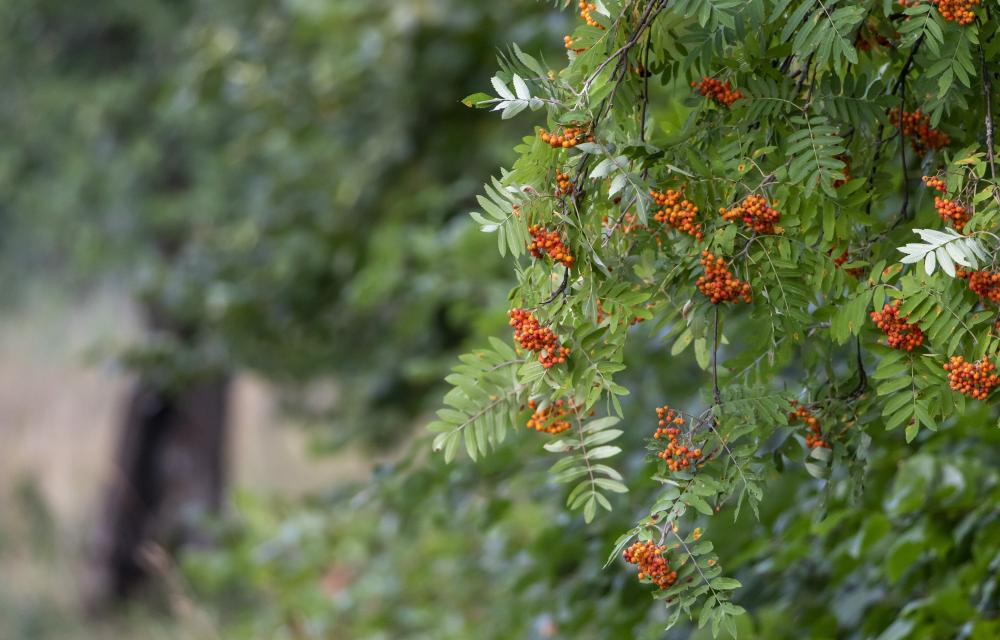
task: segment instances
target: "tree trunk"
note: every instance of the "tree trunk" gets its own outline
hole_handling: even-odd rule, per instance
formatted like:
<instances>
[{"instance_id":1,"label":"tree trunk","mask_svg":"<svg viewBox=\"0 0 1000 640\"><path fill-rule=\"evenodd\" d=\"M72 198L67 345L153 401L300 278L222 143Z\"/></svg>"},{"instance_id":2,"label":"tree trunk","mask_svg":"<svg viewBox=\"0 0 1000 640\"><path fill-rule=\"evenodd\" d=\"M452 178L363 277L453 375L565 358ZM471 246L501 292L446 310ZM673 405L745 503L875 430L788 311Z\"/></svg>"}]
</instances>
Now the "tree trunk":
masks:
<instances>
[{"instance_id":1,"label":"tree trunk","mask_svg":"<svg viewBox=\"0 0 1000 640\"><path fill-rule=\"evenodd\" d=\"M229 378L223 374L191 380L180 388L168 387L143 379L137 382L126 402L119 444L105 498L103 518L97 525L90 590L92 604L106 603L129 596L148 573L148 565L143 558L144 548L151 543L170 549L186 544L205 544L207 540L200 526L205 516L218 512L222 502L224 486L224 459Z\"/></svg>"}]
</instances>

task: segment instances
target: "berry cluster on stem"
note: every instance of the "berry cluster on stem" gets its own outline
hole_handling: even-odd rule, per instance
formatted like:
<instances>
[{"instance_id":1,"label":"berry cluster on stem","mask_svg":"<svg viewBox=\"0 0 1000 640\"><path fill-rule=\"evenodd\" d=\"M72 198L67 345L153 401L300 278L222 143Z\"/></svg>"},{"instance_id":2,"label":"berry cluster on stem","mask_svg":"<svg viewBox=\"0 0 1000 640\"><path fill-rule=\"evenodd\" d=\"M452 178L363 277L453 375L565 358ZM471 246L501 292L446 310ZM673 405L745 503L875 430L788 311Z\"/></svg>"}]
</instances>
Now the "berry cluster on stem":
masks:
<instances>
[{"instance_id":1,"label":"berry cluster on stem","mask_svg":"<svg viewBox=\"0 0 1000 640\"><path fill-rule=\"evenodd\" d=\"M596 5L593 3L589 3L584 0L580 0L578 4L579 12L580 16L588 26L591 26L603 30L605 29L601 24L594 19L592 14L596 12Z\"/></svg>"},{"instance_id":2,"label":"berry cluster on stem","mask_svg":"<svg viewBox=\"0 0 1000 640\"><path fill-rule=\"evenodd\" d=\"M870 316L878 328L885 332L888 338L888 344L891 348L909 351L922 345L924 340L924 335L922 331L917 325L908 323L908 316L899 316L899 310L901 303L900 299L891 304L885 304L881 312L871 312Z\"/></svg>"},{"instance_id":3,"label":"berry cluster on stem","mask_svg":"<svg viewBox=\"0 0 1000 640\"><path fill-rule=\"evenodd\" d=\"M557 187L556 195L559 196L572 194L575 190L575 186L569 175L561 172L557 170L555 175L556 179Z\"/></svg>"},{"instance_id":4,"label":"berry cluster on stem","mask_svg":"<svg viewBox=\"0 0 1000 640\"><path fill-rule=\"evenodd\" d=\"M878 47L887 47L891 46L891 41L876 31L876 25L874 20L870 20L865 22L859 30L855 40L855 46L859 51L868 52Z\"/></svg>"},{"instance_id":5,"label":"berry cluster on stem","mask_svg":"<svg viewBox=\"0 0 1000 640\"><path fill-rule=\"evenodd\" d=\"M1000 272L985 270L967 272L963 270L957 273L957 277L966 278L969 280L968 288L981 298L994 303L1000 303Z\"/></svg>"},{"instance_id":6,"label":"berry cluster on stem","mask_svg":"<svg viewBox=\"0 0 1000 640\"><path fill-rule=\"evenodd\" d=\"M730 107L735 101L744 97L741 91L732 89L730 81L722 82L709 76L704 76L700 82L691 82L691 88L697 88L700 94L712 100L721 106Z\"/></svg>"},{"instance_id":7,"label":"berry cluster on stem","mask_svg":"<svg viewBox=\"0 0 1000 640\"><path fill-rule=\"evenodd\" d=\"M678 442L678 436L682 433L680 428L686 421L674 410L667 405L656 408L658 420L658 427L653 437L657 440L664 439L668 441L665 449L657 453L657 457L665 461L670 471L677 471L689 468L692 463L696 464L701 457L703 451L699 448L688 447Z\"/></svg>"},{"instance_id":8,"label":"berry cluster on stem","mask_svg":"<svg viewBox=\"0 0 1000 640\"><path fill-rule=\"evenodd\" d=\"M788 416L789 423L800 422L807 426L806 443L807 447L811 449L822 448L831 448L830 442L823 438L820 422L807 407L792 399L790 403L793 409Z\"/></svg>"},{"instance_id":9,"label":"berry cluster on stem","mask_svg":"<svg viewBox=\"0 0 1000 640\"><path fill-rule=\"evenodd\" d=\"M565 35L563 40L564 46L567 50L572 51L579 54L587 50L584 48L579 48L574 46L574 41L570 35Z\"/></svg>"},{"instance_id":10,"label":"berry cluster on stem","mask_svg":"<svg viewBox=\"0 0 1000 640\"><path fill-rule=\"evenodd\" d=\"M673 585L677 579L677 572L670 569L668 562L665 556L666 546L658 545L651 541L636 542L624 551L623 556L626 562L637 565L639 580L648 579L661 589L665 589Z\"/></svg>"},{"instance_id":11,"label":"berry cluster on stem","mask_svg":"<svg viewBox=\"0 0 1000 640\"><path fill-rule=\"evenodd\" d=\"M833 260L835 266L839 268L850 260L849 250L845 249L838 257ZM864 268L848 268L844 271L853 277L859 279L864 276ZM832 255L832 251L831 249L830 255Z\"/></svg>"},{"instance_id":12,"label":"berry cluster on stem","mask_svg":"<svg viewBox=\"0 0 1000 640\"><path fill-rule=\"evenodd\" d=\"M742 220L746 227L760 234L773 234L782 232L780 227L776 226L780 218L780 212L773 208L763 196L752 194L746 197L740 204L729 209L720 208L719 212L724 220L729 221Z\"/></svg>"},{"instance_id":13,"label":"berry cluster on stem","mask_svg":"<svg viewBox=\"0 0 1000 640\"><path fill-rule=\"evenodd\" d=\"M939 176L923 176L922 181L928 188L936 190L942 193L947 193L947 188L946 183Z\"/></svg>"},{"instance_id":14,"label":"berry cluster on stem","mask_svg":"<svg viewBox=\"0 0 1000 640\"><path fill-rule=\"evenodd\" d=\"M845 167L842 169L843 173L843 178L838 179L833 182L833 188L839 188L844 185L852 179L851 170L851 158L847 153L843 153L833 156L844 163Z\"/></svg>"},{"instance_id":15,"label":"berry cluster on stem","mask_svg":"<svg viewBox=\"0 0 1000 640\"><path fill-rule=\"evenodd\" d=\"M671 189L664 192L653 190L649 192L655 204L660 208L654 215L654 219L658 222L669 225L700 240L702 239L702 229L700 224L694 221L699 211L698 207L683 197L683 192Z\"/></svg>"},{"instance_id":16,"label":"berry cluster on stem","mask_svg":"<svg viewBox=\"0 0 1000 640\"><path fill-rule=\"evenodd\" d=\"M939 215L944 222L949 223L958 231L962 231L967 222L971 219L972 215L968 208L953 200L935 195L934 204ZM947 187L945 182L938 176L923 176L922 180L927 187L943 194L947 194Z\"/></svg>"},{"instance_id":17,"label":"berry cluster on stem","mask_svg":"<svg viewBox=\"0 0 1000 640\"><path fill-rule=\"evenodd\" d=\"M548 327L542 327L535 316L528 309L514 308L509 313L510 318L509 325L514 328L514 338L523 349L538 353L538 360L546 370L557 364L565 362L571 350L560 345L558 336Z\"/></svg>"},{"instance_id":18,"label":"berry cluster on stem","mask_svg":"<svg viewBox=\"0 0 1000 640\"><path fill-rule=\"evenodd\" d=\"M571 401L557 400L553 403L540 408L535 400L531 398L528 402L528 407L534 411L526 424L527 428L554 435L564 432L571 428L571 423L566 417L579 412L579 408Z\"/></svg>"},{"instance_id":19,"label":"berry cluster on stem","mask_svg":"<svg viewBox=\"0 0 1000 640\"><path fill-rule=\"evenodd\" d=\"M980 0L930 0L934 4L945 21L954 22L960 25L965 26L970 24L975 20L976 16L973 9L980 4Z\"/></svg>"},{"instance_id":20,"label":"berry cluster on stem","mask_svg":"<svg viewBox=\"0 0 1000 640\"><path fill-rule=\"evenodd\" d=\"M701 263L705 271L704 275L699 277L696 282L696 286L702 294L709 298L713 305L722 302L734 302L740 299L747 303L752 302L751 288L749 284L736 278L729 270L724 259L715 256L707 251L702 251Z\"/></svg>"},{"instance_id":21,"label":"berry cluster on stem","mask_svg":"<svg viewBox=\"0 0 1000 640\"><path fill-rule=\"evenodd\" d=\"M568 248L562 240L559 232L555 230L550 230L537 224L530 226L528 230L532 237L528 249L533 257L538 258L546 255L555 262L559 262L569 269L574 264L574 258Z\"/></svg>"},{"instance_id":22,"label":"berry cluster on stem","mask_svg":"<svg viewBox=\"0 0 1000 640\"><path fill-rule=\"evenodd\" d=\"M571 148L583 142L592 142L595 138L583 127L564 127L562 133L548 132L545 128L540 128L538 134L542 141L554 148Z\"/></svg>"},{"instance_id":23,"label":"berry cluster on stem","mask_svg":"<svg viewBox=\"0 0 1000 640\"><path fill-rule=\"evenodd\" d=\"M967 208L955 201L937 196L935 196L934 201L935 208L943 221L952 225L960 233L971 218L971 213Z\"/></svg>"},{"instance_id":24,"label":"berry cluster on stem","mask_svg":"<svg viewBox=\"0 0 1000 640\"><path fill-rule=\"evenodd\" d=\"M909 139L911 146L916 154L921 157L925 155L928 150L938 150L950 144L950 136L930 126L930 117L919 110L913 112L901 111L895 106L889 113L890 123L895 127L902 130L902 134Z\"/></svg>"},{"instance_id":25,"label":"berry cluster on stem","mask_svg":"<svg viewBox=\"0 0 1000 640\"><path fill-rule=\"evenodd\" d=\"M1000 384L1000 377L994 373L996 366L985 357L974 363L967 362L962 356L954 356L942 367L948 372L949 384L951 389L977 400L985 400L994 387Z\"/></svg>"}]
</instances>

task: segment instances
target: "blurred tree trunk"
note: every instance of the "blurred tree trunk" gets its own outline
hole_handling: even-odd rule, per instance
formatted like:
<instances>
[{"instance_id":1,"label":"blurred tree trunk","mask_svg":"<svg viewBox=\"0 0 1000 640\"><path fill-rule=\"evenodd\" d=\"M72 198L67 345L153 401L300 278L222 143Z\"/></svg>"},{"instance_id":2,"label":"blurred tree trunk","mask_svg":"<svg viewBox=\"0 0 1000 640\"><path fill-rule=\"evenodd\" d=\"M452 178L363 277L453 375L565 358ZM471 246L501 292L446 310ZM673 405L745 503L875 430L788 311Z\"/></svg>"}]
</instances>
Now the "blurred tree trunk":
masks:
<instances>
[{"instance_id":1,"label":"blurred tree trunk","mask_svg":"<svg viewBox=\"0 0 1000 640\"><path fill-rule=\"evenodd\" d=\"M150 571L145 556L151 543L170 550L182 545L207 543L208 539L201 527L204 517L219 512L224 492L229 375L200 373L179 383L166 383L153 376L143 376L135 384L124 404L120 434L101 516L96 528L88 597L93 605L98 606L125 598L139 586ZM149 323L156 329L189 339L190 332L168 327L161 313L149 308Z\"/></svg>"}]
</instances>

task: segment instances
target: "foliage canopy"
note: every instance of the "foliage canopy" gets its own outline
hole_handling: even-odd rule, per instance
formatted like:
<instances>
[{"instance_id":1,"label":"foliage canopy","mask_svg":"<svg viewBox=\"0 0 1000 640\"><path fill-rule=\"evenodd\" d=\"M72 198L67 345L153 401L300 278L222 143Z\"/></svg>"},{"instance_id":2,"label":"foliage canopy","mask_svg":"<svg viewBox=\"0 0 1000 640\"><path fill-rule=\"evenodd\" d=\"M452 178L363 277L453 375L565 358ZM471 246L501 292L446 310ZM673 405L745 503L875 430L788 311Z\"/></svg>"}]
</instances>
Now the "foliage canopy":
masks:
<instances>
[{"instance_id":1,"label":"foliage canopy","mask_svg":"<svg viewBox=\"0 0 1000 640\"><path fill-rule=\"evenodd\" d=\"M579 4L584 23L565 40L570 62L554 72L516 46L502 60L491 94L471 94L465 103L501 112L503 119L537 111L545 126L522 140L515 163L487 185L473 218L515 261L518 283L510 297L517 350L500 341L466 355L446 380L453 386L430 429L447 461L463 449L475 460L503 446L511 423L539 427L556 436L543 447L560 457L549 471L552 482L568 484L567 505L589 523L634 486L612 462L629 445L624 434L646 431L647 467L657 488L642 487L628 505L641 515L616 541L608 563L624 553L670 610L669 626L689 617L698 626L737 635L739 587L710 538L750 513L759 528L775 482L796 486L797 497L772 526L771 562L785 553L787 518L808 522L820 558L849 557L840 565L774 572L774 578L804 592L818 579L835 603L835 589L874 595L851 610L797 619L798 632L819 635L831 616L863 637L938 637L959 633L986 638L996 632L996 449L996 416L989 403L997 355L996 224L1000 202L993 147L992 90L999 47L988 7L967 3L814 2L611 1ZM622 402L630 388L620 382L633 340L674 360L693 349L701 392L697 399L658 397L659 410ZM956 597L963 602L960 623L944 616ZM947 507L966 490L975 509ZM895 474L873 483L882 468L899 460Z\"/></svg>"}]
</instances>

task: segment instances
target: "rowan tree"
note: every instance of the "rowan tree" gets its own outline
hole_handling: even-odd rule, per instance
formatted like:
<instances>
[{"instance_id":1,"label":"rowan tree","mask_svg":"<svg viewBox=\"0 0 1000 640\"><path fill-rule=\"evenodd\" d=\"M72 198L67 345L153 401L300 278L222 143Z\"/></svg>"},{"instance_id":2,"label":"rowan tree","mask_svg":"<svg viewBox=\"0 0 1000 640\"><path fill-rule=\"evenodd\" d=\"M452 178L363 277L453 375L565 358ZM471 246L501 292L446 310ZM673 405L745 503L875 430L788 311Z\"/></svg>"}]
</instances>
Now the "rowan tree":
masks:
<instances>
[{"instance_id":1,"label":"rowan tree","mask_svg":"<svg viewBox=\"0 0 1000 640\"><path fill-rule=\"evenodd\" d=\"M1000 314L992 292L999 242L1000 192L994 155L993 88L999 51L993 3L689 0L610 0L579 4L581 22L565 39L567 61L551 65L512 44L487 92L463 100L525 125L516 161L487 182L472 217L513 264L517 282L510 295L516 342L504 335L465 355L447 379L452 388L430 429L446 461L464 449L474 461L506 447L511 438L530 439L556 458L548 478L567 485L566 505L590 523L619 503L636 515L607 552L607 571L622 571L621 559L638 566L638 577L669 610L669 626L686 619L737 636L738 619L758 594L741 595L738 573L760 551L747 526L741 543L752 550L729 565L713 547L713 534L741 538L733 523L761 517L777 482L794 487L799 502L780 499L783 517L810 527L818 545L858 560L873 552L886 559L874 576L849 563L794 567L773 559L772 579L806 589L796 571L845 577L841 592L864 598L864 588L895 594L869 627L838 615L836 601L820 611L860 637L947 637L987 637L996 632L997 532L996 449L995 385ZM680 362L693 349L701 392L697 398L658 397L649 407L627 401L631 345L638 343L646 357ZM615 460L631 458L639 433L645 435L645 465L638 477ZM561 260L537 250L539 229L556 244ZM556 411L558 428L539 428L539 409ZM963 611L949 620L938 607L945 596ZM799 622L804 636L822 627L812 620ZM767 549L784 556L780 538ZM883 467L899 463L887 483Z\"/></svg>"}]
</instances>

